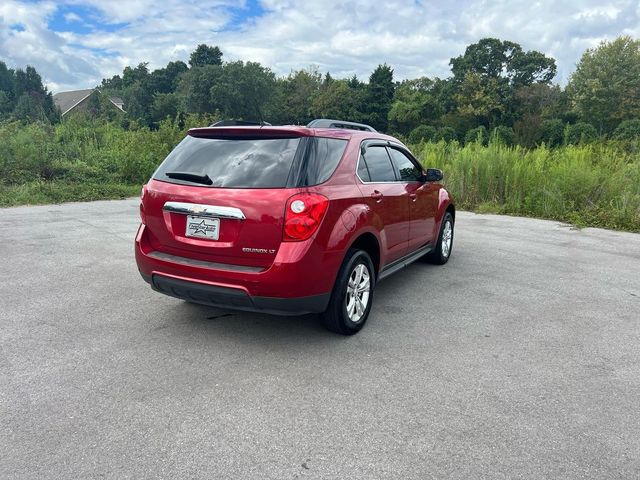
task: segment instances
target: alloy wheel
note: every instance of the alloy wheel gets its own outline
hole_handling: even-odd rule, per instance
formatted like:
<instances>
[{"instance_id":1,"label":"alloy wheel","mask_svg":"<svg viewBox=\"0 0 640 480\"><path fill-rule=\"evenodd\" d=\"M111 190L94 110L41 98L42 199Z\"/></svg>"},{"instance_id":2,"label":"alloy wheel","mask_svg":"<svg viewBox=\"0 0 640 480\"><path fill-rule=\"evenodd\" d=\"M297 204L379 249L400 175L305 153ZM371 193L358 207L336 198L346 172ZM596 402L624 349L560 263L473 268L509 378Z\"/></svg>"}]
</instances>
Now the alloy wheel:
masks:
<instances>
[{"instance_id":1,"label":"alloy wheel","mask_svg":"<svg viewBox=\"0 0 640 480\"><path fill-rule=\"evenodd\" d=\"M453 228L451 223L448 219L444 226L442 237L442 247L441 249L443 257L447 258L449 256L451 249L453 233Z\"/></svg>"},{"instance_id":2,"label":"alloy wheel","mask_svg":"<svg viewBox=\"0 0 640 480\"><path fill-rule=\"evenodd\" d=\"M371 276L365 264L359 263L353 269L349 277L345 301L347 314L351 322L357 323L361 320L365 313L368 305L371 287Z\"/></svg>"}]
</instances>

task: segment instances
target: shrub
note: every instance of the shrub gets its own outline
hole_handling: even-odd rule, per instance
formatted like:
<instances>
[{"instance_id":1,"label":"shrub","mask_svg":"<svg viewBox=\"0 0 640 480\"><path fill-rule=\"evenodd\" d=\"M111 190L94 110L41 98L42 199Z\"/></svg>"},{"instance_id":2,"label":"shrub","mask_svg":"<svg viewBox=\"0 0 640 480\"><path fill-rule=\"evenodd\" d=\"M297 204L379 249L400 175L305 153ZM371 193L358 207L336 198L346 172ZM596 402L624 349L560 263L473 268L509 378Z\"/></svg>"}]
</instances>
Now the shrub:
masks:
<instances>
[{"instance_id":1,"label":"shrub","mask_svg":"<svg viewBox=\"0 0 640 480\"><path fill-rule=\"evenodd\" d=\"M411 131L408 138L409 142L413 144L417 144L423 141L430 142L435 140L437 132L434 126L426 125L420 125Z\"/></svg>"},{"instance_id":2,"label":"shrub","mask_svg":"<svg viewBox=\"0 0 640 480\"><path fill-rule=\"evenodd\" d=\"M457 132L451 127L446 126L438 129L436 136L436 140L443 140L446 142L450 142L458 139L457 136Z\"/></svg>"},{"instance_id":3,"label":"shrub","mask_svg":"<svg viewBox=\"0 0 640 480\"><path fill-rule=\"evenodd\" d=\"M510 146L514 144L514 132L512 128L502 125L495 128L492 133L491 137L492 141L497 141L505 145Z\"/></svg>"},{"instance_id":4,"label":"shrub","mask_svg":"<svg viewBox=\"0 0 640 480\"><path fill-rule=\"evenodd\" d=\"M598 136L597 132L594 126L588 123L583 122L579 122L572 125L568 125L565 131L565 143L569 145L573 145L593 143L597 140Z\"/></svg>"},{"instance_id":5,"label":"shrub","mask_svg":"<svg viewBox=\"0 0 640 480\"><path fill-rule=\"evenodd\" d=\"M182 139L185 133L176 121L167 120L160 122L158 130L152 131L147 128L127 130L117 124L78 115L54 126L41 123L23 124L19 122L0 124L0 184L15 185L42 180L63 180L67 182L111 182L131 185L145 182L157 166L177 143ZM195 124L196 118L189 118Z\"/></svg>"},{"instance_id":6,"label":"shrub","mask_svg":"<svg viewBox=\"0 0 640 480\"><path fill-rule=\"evenodd\" d=\"M482 125L475 128L468 130L465 135L464 140L465 145L466 144L475 142L485 146L488 143L489 137L487 129Z\"/></svg>"},{"instance_id":7,"label":"shrub","mask_svg":"<svg viewBox=\"0 0 640 480\"><path fill-rule=\"evenodd\" d=\"M633 120L626 120L620 123L618 127L614 130L613 138L617 140L628 141L635 141L640 140L640 119L635 119Z\"/></svg>"},{"instance_id":8,"label":"shrub","mask_svg":"<svg viewBox=\"0 0 640 480\"><path fill-rule=\"evenodd\" d=\"M514 133L514 144L520 145L529 148L534 148L542 142L543 130L542 124L543 120L537 115L526 114L520 119L515 122L513 127ZM562 136L560 136L560 141L562 141Z\"/></svg>"},{"instance_id":9,"label":"shrub","mask_svg":"<svg viewBox=\"0 0 640 480\"><path fill-rule=\"evenodd\" d=\"M564 140L564 132L565 128L564 124L561 120L557 119L552 119L550 120L546 120L542 122L542 131L541 140L548 146L553 147L557 147L563 144Z\"/></svg>"}]
</instances>

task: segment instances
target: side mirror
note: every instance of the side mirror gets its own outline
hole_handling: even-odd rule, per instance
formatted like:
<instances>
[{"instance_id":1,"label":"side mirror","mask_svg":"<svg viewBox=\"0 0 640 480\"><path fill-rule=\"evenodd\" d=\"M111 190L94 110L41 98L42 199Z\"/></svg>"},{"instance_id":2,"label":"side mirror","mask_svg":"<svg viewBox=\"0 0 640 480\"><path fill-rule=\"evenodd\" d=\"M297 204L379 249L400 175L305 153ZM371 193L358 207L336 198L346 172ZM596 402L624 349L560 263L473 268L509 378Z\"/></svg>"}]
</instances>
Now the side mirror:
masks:
<instances>
[{"instance_id":1,"label":"side mirror","mask_svg":"<svg viewBox=\"0 0 640 480\"><path fill-rule=\"evenodd\" d=\"M426 170L426 174L422 174L422 180L426 182L439 182L443 180L443 173L440 169L430 168Z\"/></svg>"}]
</instances>

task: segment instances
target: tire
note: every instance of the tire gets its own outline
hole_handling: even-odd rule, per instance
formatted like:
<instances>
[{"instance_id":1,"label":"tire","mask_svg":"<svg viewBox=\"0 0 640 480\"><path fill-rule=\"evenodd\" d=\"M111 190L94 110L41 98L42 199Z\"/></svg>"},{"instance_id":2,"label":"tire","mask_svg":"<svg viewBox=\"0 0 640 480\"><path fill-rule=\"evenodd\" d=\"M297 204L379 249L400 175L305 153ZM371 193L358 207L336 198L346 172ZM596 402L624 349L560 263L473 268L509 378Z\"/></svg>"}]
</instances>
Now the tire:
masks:
<instances>
[{"instance_id":1,"label":"tire","mask_svg":"<svg viewBox=\"0 0 640 480\"><path fill-rule=\"evenodd\" d=\"M362 329L369 315L373 299L373 292L375 284L375 270L371 259L367 252L357 249L349 249L338 274L327 310L321 316L323 322L328 330L345 335L353 335ZM359 284L360 288L353 293L353 284L359 276L361 280ZM361 299L359 303L356 299ZM358 304L362 306L358 309ZM350 278L352 281L350 286Z\"/></svg>"},{"instance_id":2,"label":"tire","mask_svg":"<svg viewBox=\"0 0 640 480\"><path fill-rule=\"evenodd\" d=\"M454 221L450 212L446 212L442 221L437 243L435 249L425 256L425 260L430 263L438 265L443 265L447 263L451 255L453 245L454 229Z\"/></svg>"}]
</instances>

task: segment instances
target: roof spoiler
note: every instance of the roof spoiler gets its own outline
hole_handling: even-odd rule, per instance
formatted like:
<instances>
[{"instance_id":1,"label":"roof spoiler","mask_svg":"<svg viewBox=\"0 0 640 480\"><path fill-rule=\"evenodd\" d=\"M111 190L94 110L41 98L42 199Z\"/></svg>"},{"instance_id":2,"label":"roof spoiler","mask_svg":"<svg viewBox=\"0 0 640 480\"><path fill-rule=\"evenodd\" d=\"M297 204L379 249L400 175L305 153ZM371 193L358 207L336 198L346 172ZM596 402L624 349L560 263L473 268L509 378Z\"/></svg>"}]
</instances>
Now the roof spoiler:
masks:
<instances>
[{"instance_id":1,"label":"roof spoiler","mask_svg":"<svg viewBox=\"0 0 640 480\"><path fill-rule=\"evenodd\" d=\"M315 119L306 126L309 128L330 128L345 129L365 131L376 132L374 128L370 126L365 124L347 121L340 120L326 119Z\"/></svg>"},{"instance_id":2,"label":"roof spoiler","mask_svg":"<svg viewBox=\"0 0 640 480\"><path fill-rule=\"evenodd\" d=\"M211 127L238 126L272 126L271 123L266 122L262 121L256 121L234 120L220 120L208 126Z\"/></svg>"}]
</instances>

